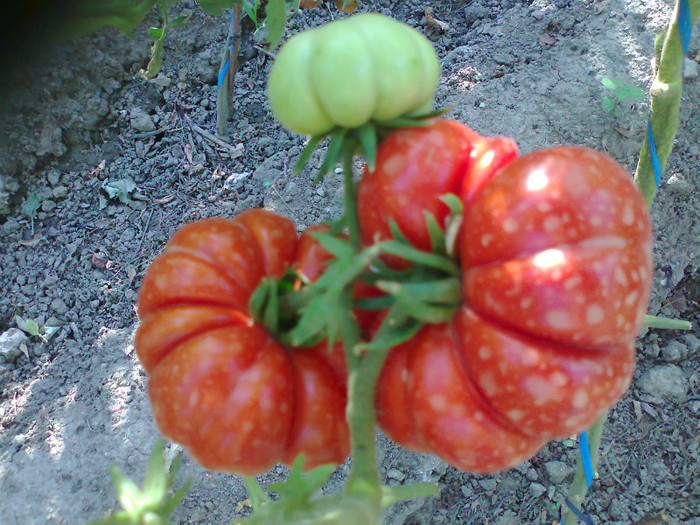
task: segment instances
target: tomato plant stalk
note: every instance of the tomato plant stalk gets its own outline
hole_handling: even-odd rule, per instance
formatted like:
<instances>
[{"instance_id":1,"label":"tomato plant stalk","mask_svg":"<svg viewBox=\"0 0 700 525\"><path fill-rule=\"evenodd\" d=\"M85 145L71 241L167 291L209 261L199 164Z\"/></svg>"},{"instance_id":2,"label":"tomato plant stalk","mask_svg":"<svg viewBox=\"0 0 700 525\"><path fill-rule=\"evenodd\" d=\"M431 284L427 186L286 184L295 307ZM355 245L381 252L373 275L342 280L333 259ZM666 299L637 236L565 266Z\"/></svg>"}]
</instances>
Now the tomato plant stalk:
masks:
<instances>
[{"instance_id":1,"label":"tomato plant stalk","mask_svg":"<svg viewBox=\"0 0 700 525\"><path fill-rule=\"evenodd\" d=\"M650 124L661 170L662 172L671 153L678 125L678 117L682 88L682 68L684 56L679 30L678 20L681 1L678 0L672 13L670 21L665 32L657 37L656 56L656 73L651 88L651 111ZM657 185L648 135L644 142L634 177L644 196L648 205L652 203L657 190ZM700 0L688 0L690 15L689 23L692 28L700 13Z\"/></svg>"}]
</instances>

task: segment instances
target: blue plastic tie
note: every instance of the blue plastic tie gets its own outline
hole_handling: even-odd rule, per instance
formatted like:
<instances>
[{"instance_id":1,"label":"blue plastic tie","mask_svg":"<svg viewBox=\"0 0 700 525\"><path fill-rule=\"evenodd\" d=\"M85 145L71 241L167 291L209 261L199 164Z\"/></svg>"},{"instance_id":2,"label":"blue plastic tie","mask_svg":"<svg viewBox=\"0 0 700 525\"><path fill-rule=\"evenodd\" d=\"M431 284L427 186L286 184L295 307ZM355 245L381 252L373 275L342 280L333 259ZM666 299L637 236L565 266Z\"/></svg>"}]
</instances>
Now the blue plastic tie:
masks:
<instances>
[{"instance_id":1,"label":"blue plastic tie","mask_svg":"<svg viewBox=\"0 0 700 525\"><path fill-rule=\"evenodd\" d=\"M219 73L217 84L217 91L221 85L224 81L227 75L230 68L231 54L233 47L230 43L229 45L229 55L226 62L223 67ZM232 11L230 18L229 24L233 24L234 12Z\"/></svg>"},{"instance_id":2,"label":"blue plastic tie","mask_svg":"<svg viewBox=\"0 0 700 525\"><path fill-rule=\"evenodd\" d=\"M579 446L582 459L582 463L587 483L587 487L589 490L593 480L594 475L592 465L592 461L590 453L590 448L586 430L580 436L579 442Z\"/></svg>"},{"instance_id":3,"label":"blue plastic tie","mask_svg":"<svg viewBox=\"0 0 700 525\"><path fill-rule=\"evenodd\" d=\"M680 0L677 24L682 46L684 51L684 55L687 54L691 38L691 19L689 6L687 0Z\"/></svg>"},{"instance_id":4,"label":"blue plastic tie","mask_svg":"<svg viewBox=\"0 0 700 525\"><path fill-rule=\"evenodd\" d=\"M648 136L648 142L652 160L652 164L655 178L656 186L658 187L660 183L662 172L661 164L658 156L656 148L652 129L651 120L648 123L648 128L647 132Z\"/></svg>"},{"instance_id":5,"label":"blue plastic tie","mask_svg":"<svg viewBox=\"0 0 700 525\"><path fill-rule=\"evenodd\" d=\"M568 497L565 499L565 503L570 510L576 515L578 519L585 523L587 525L594 525L592 518L587 514L579 509L570 501ZM560 519L560 525L563 525L563 521L564 520Z\"/></svg>"}]
</instances>

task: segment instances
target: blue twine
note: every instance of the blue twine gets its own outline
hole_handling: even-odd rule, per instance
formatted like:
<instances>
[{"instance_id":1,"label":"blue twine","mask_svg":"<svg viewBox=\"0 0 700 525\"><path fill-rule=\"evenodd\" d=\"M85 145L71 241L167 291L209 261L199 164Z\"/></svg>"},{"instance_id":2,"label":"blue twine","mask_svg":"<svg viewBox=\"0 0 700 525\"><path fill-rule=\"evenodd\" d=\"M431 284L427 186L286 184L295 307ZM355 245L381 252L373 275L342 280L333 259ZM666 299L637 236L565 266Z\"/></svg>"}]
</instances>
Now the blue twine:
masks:
<instances>
[{"instance_id":1,"label":"blue twine","mask_svg":"<svg viewBox=\"0 0 700 525\"><path fill-rule=\"evenodd\" d=\"M229 42L229 49L228 47L229 54L227 58L226 62L223 67L220 71L218 77L217 85L217 89L219 89L221 85L224 81L227 75L230 68L231 54L233 47L233 42ZM234 14L232 10L230 18L229 25L233 23Z\"/></svg>"},{"instance_id":2,"label":"blue twine","mask_svg":"<svg viewBox=\"0 0 700 525\"><path fill-rule=\"evenodd\" d=\"M658 157L652 130L651 121L649 121L647 130L649 147L651 155L654 174L655 178L656 186L659 186L662 173L662 170L659 158Z\"/></svg>"},{"instance_id":3,"label":"blue twine","mask_svg":"<svg viewBox=\"0 0 700 525\"><path fill-rule=\"evenodd\" d=\"M691 36L691 19L689 6L687 0L680 0L677 24L682 46L684 51L684 55L688 53Z\"/></svg>"},{"instance_id":4,"label":"blue twine","mask_svg":"<svg viewBox=\"0 0 700 525\"><path fill-rule=\"evenodd\" d=\"M592 519L589 515L584 512L580 510L570 501L568 497L565 499L565 503L570 510L576 515L578 519L582 521L587 525L595 525ZM560 519L560 525L563 525L563 521L564 520Z\"/></svg>"},{"instance_id":5,"label":"blue twine","mask_svg":"<svg viewBox=\"0 0 700 525\"><path fill-rule=\"evenodd\" d=\"M594 475L592 465L592 461L590 453L590 449L588 441L587 433L585 430L580 437L579 443L579 447L582 459L582 463L587 483L587 487L589 490L593 480Z\"/></svg>"}]
</instances>

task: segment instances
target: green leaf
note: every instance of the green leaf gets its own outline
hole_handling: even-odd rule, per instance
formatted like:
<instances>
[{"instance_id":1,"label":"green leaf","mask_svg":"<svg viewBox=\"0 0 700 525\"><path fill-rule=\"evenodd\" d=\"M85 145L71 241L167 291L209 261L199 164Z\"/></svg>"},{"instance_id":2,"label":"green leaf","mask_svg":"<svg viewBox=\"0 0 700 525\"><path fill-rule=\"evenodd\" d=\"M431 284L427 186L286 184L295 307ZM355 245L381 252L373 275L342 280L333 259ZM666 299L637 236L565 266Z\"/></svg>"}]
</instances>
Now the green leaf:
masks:
<instances>
[{"instance_id":1,"label":"green leaf","mask_svg":"<svg viewBox=\"0 0 700 525\"><path fill-rule=\"evenodd\" d=\"M374 171L376 163L377 143L377 131L375 127L372 123L367 123L357 129L357 136L365 157L369 171Z\"/></svg>"},{"instance_id":2,"label":"green leaf","mask_svg":"<svg viewBox=\"0 0 700 525\"><path fill-rule=\"evenodd\" d=\"M422 497L435 496L439 494L440 490L439 484L433 483L416 483L418 484L403 485L391 487L387 486L382 486L382 507L387 507L399 502L415 499Z\"/></svg>"},{"instance_id":3,"label":"green leaf","mask_svg":"<svg viewBox=\"0 0 700 525\"><path fill-rule=\"evenodd\" d=\"M311 235L328 251L336 258L352 258L354 251L347 240L334 236L328 233L312 232Z\"/></svg>"},{"instance_id":4,"label":"green leaf","mask_svg":"<svg viewBox=\"0 0 700 525\"><path fill-rule=\"evenodd\" d=\"M432 252L435 253L446 254L445 246L446 248L445 236L442 229L434 215L426 210L423 210L423 214L425 219L430 238Z\"/></svg>"},{"instance_id":5,"label":"green leaf","mask_svg":"<svg viewBox=\"0 0 700 525\"><path fill-rule=\"evenodd\" d=\"M607 113L611 113L614 110L616 103L614 98L609 96L604 96L601 102L602 109Z\"/></svg>"},{"instance_id":6,"label":"green leaf","mask_svg":"<svg viewBox=\"0 0 700 525\"><path fill-rule=\"evenodd\" d=\"M341 151L343 148L348 131L346 128L338 128L330 134L330 141L326 155L319 170L319 172L314 181L315 184L322 179L325 175L335 167L339 160Z\"/></svg>"},{"instance_id":7,"label":"green leaf","mask_svg":"<svg viewBox=\"0 0 700 525\"><path fill-rule=\"evenodd\" d=\"M188 492L192 482L192 478L189 478L186 483L167 500L163 503L158 512L163 518L167 517L174 512L184 498L187 493Z\"/></svg>"},{"instance_id":8,"label":"green leaf","mask_svg":"<svg viewBox=\"0 0 700 525\"><path fill-rule=\"evenodd\" d=\"M240 3L240 0L198 0L199 5L206 11L210 14L218 16L221 15L224 9L231 8L237 3Z\"/></svg>"},{"instance_id":9,"label":"green leaf","mask_svg":"<svg viewBox=\"0 0 700 525\"><path fill-rule=\"evenodd\" d=\"M258 25L257 15L250 4L246 2L242 3L242 8L247 17L255 24L256 28Z\"/></svg>"},{"instance_id":10,"label":"green leaf","mask_svg":"<svg viewBox=\"0 0 700 525\"><path fill-rule=\"evenodd\" d=\"M628 85L622 85L614 90L614 93L617 98L622 101L632 99L642 99L646 96L644 91L634 86Z\"/></svg>"},{"instance_id":11,"label":"green leaf","mask_svg":"<svg viewBox=\"0 0 700 525\"><path fill-rule=\"evenodd\" d=\"M70 18L66 19L59 38L64 39L76 38L90 33L104 26L112 26L128 34L133 30L156 5L161 0L144 0L140 1L130 0L108 0L94 1L85 0L75 3L75 8L70 11Z\"/></svg>"},{"instance_id":12,"label":"green leaf","mask_svg":"<svg viewBox=\"0 0 700 525\"><path fill-rule=\"evenodd\" d=\"M133 516L141 510L143 505L143 499L140 491L134 482L128 478L118 466L113 465L110 470L118 500L125 511Z\"/></svg>"},{"instance_id":13,"label":"green leaf","mask_svg":"<svg viewBox=\"0 0 700 525\"><path fill-rule=\"evenodd\" d=\"M601 79L601 82L605 88L612 90L614 90L624 84L622 82L621 80L605 77Z\"/></svg>"},{"instance_id":14,"label":"green leaf","mask_svg":"<svg viewBox=\"0 0 700 525\"><path fill-rule=\"evenodd\" d=\"M170 27L177 29L183 27L190 19L192 15L193 14L189 14L187 15L183 15L179 16L171 21L169 24Z\"/></svg>"},{"instance_id":15,"label":"green leaf","mask_svg":"<svg viewBox=\"0 0 700 525\"><path fill-rule=\"evenodd\" d=\"M28 333L32 336L40 336L40 331L38 323L34 320L28 317L25 321L25 325L27 333Z\"/></svg>"},{"instance_id":16,"label":"green leaf","mask_svg":"<svg viewBox=\"0 0 700 525\"><path fill-rule=\"evenodd\" d=\"M33 192L28 194L24 202L21 207L21 213L30 218L34 218L41 204L38 194Z\"/></svg>"},{"instance_id":17,"label":"green leaf","mask_svg":"<svg viewBox=\"0 0 700 525\"><path fill-rule=\"evenodd\" d=\"M160 71L162 66L162 54L164 42L164 33L162 37L155 41L151 49L151 58L143 75L146 80L149 80L156 77Z\"/></svg>"},{"instance_id":18,"label":"green leaf","mask_svg":"<svg viewBox=\"0 0 700 525\"><path fill-rule=\"evenodd\" d=\"M268 42L273 49L277 47L283 36L287 20L285 4L285 0L269 0L266 9L266 22L268 30Z\"/></svg>"},{"instance_id":19,"label":"green leaf","mask_svg":"<svg viewBox=\"0 0 700 525\"><path fill-rule=\"evenodd\" d=\"M164 32L164 28L158 27L153 27L149 28L149 37L154 40L158 40L159 39L163 36Z\"/></svg>"},{"instance_id":20,"label":"green leaf","mask_svg":"<svg viewBox=\"0 0 700 525\"><path fill-rule=\"evenodd\" d=\"M394 240L401 242L401 243L410 244L393 217L388 217L388 225L391 233Z\"/></svg>"},{"instance_id":21,"label":"green leaf","mask_svg":"<svg viewBox=\"0 0 700 525\"><path fill-rule=\"evenodd\" d=\"M303 454L300 454L295 460L290 472L288 479L284 482L278 482L268 485L267 489L297 502L301 502L308 501L319 490L323 487L336 467L333 463L319 466L304 474L303 471Z\"/></svg>"},{"instance_id":22,"label":"green leaf","mask_svg":"<svg viewBox=\"0 0 700 525\"><path fill-rule=\"evenodd\" d=\"M156 444L151 455L147 469L142 493L146 501L156 506L165 496L168 486L168 479L164 454L164 441L160 438Z\"/></svg>"},{"instance_id":23,"label":"green leaf","mask_svg":"<svg viewBox=\"0 0 700 525\"><path fill-rule=\"evenodd\" d=\"M320 142L325 138L325 135L320 135L311 137L302 151L298 160L293 169L293 174L299 173L304 167Z\"/></svg>"}]
</instances>

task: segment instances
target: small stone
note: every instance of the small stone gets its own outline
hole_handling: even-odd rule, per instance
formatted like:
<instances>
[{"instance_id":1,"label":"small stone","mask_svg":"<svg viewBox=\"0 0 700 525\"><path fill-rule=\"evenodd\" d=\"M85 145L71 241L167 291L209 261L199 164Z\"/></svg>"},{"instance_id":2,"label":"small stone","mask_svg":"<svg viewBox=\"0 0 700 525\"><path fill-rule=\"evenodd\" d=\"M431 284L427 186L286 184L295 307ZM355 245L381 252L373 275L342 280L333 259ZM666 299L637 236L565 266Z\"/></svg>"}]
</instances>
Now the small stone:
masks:
<instances>
[{"instance_id":1,"label":"small stone","mask_svg":"<svg viewBox=\"0 0 700 525\"><path fill-rule=\"evenodd\" d=\"M54 201L50 200L44 200L42 203L41 209L45 212L49 213L55 209L57 205Z\"/></svg>"},{"instance_id":2,"label":"small stone","mask_svg":"<svg viewBox=\"0 0 700 525\"><path fill-rule=\"evenodd\" d=\"M526 478L530 481L537 481L539 477L537 470L533 468L529 468L526 474Z\"/></svg>"},{"instance_id":3,"label":"small stone","mask_svg":"<svg viewBox=\"0 0 700 525\"><path fill-rule=\"evenodd\" d=\"M693 79L698 77L698 64L694 61L686 57L683 62L683 79Z\"/></svg>"},{"instance_id":4,"label":"small stone","mask_svg":"<svg viewBox=\"0 0 700 525\"><path fill-rule=\"evenodd\" d=\"M700 353L700 340L693 334L684 334L683 338L688 348L690 355Z\"/></svg>"},{"instance_id":5,"label":"small stone","mask_svg":"<svg viewBox=\"0 0 700 525\"><path fill-rule=\"evenodd\" d=\"M480 481L479 484L483 489L487 491L491 491L495 490L497 486L497 482L495 479L491 478L487 478Z\"/></svg>"},{"instance_id":6,"label":"small stone","mask_svg":"<svg viewBox=\"0 0 700 525\"><path fill-rule=\"evenodd\" d=\"M688 389L688 381L679 367L673 364L666 364L648 370L642 375L637 383L641 390L653 396L666 398L678 401L684 401L687 395Z\"/></svg>"},{"instance_id":7,"label":"small stone","mask_svg":"<svg viewBox=\"0 0 700 525\"><path fill-rule=\"evenodd\" d=\"M546 489L542 484L538 483L531 483L529 489L533 496L537 498L543 495L546 491Z\"/></svg>"},{"instance_id":8,"label":"small stone","mask_svg":"<svg viewBox=\"0 0 700 525\"><path fill-rule=\"evenodd\" d=\"M545 464L545 469L552 484L557 485L563 483L569 475L573 474L574 470L569 464L559 461L550 461Z\"/></svg>"},{"instance_id":9,"label":"small stone","mask_svg":"<svg viewBox=\"0 0 700 525\"><path fill-rule=\"evenodd\" d=\"M22 352L20 345L27 342L29 338L23 331L17 328L11 328L0 335L0 362L12 362L23 353Z\"/></svg>"},{"instance_id":10,"label":"small stone","mask_svg":"<svg viewBox=\"0 0 700 525\"><path fill-rule=\"evenodd\" d=\"M132 128L138 131L143 132L147 132L154 131L156 127L151 117L142 109L138 107L134 107L131 111L130 116L130 123Z\"/></svg>"},{"instance_id":11,"label":"small stone","mask_svg":"<svg viewBox=\"0 0 700 525\"><path fill-rule=\"evenodd\" d=\"M392 479L400 482L404 480L406 476L405 475L405 474L397 469L391 469L387 471L387 477L388 479Z\"/></svg>"},{"instance_id":12,"label":"small stone","mask_svg":"<svg viewBox=\"0 0 700 525\"><path fill-rule=\"evenodd\" d=\"M670 341L665 347L661 349L661 353L666 361L673 362L679 361L686 358L688 355L688 348L684 345L678 341Z\"/></svg>"},{"instance_id":13,"label":"small stone","mask_svg":"<svg viewBox=\"0 0 700 525\"><path fill-rule=\"evenodd\" d=\"M517 515L511 511L507 510L505 513L496 520L496 525L519 525L521 522Z\"/></svg>"},{"instance_id":14,"label":"small stone","mask_svg":"<svg viewBox=\"0 0 700 525\"><path fill-rule=\"evenodd\" d=\"M68 193L68 189L66 186L60 185L53 188L52 193L54 199L63 199L67 197Z\"/></svg>"},{"instance_id":15,"label":"small stone","mask_svg":"<svg viewBox=\"0 0 700 525\"><path fill-rule=\"evenodd\" d=\"M52 311L59 315L63 315L69 311L69 307L68 307L63 299L59 298L56 298L51 302L50 307Z\"/></svg>"},{"instance_id":16,"label":"small stone","mask_svg":"<svg viewBox=\"0 0 700 525\"><path fill-rule=\"evenodd\" d=\"M60 183L61 173L57 170L53 169L48 171L47 175L47 179L50 185L52 186L56 186Z\"/></svg>"}]
</instances>

